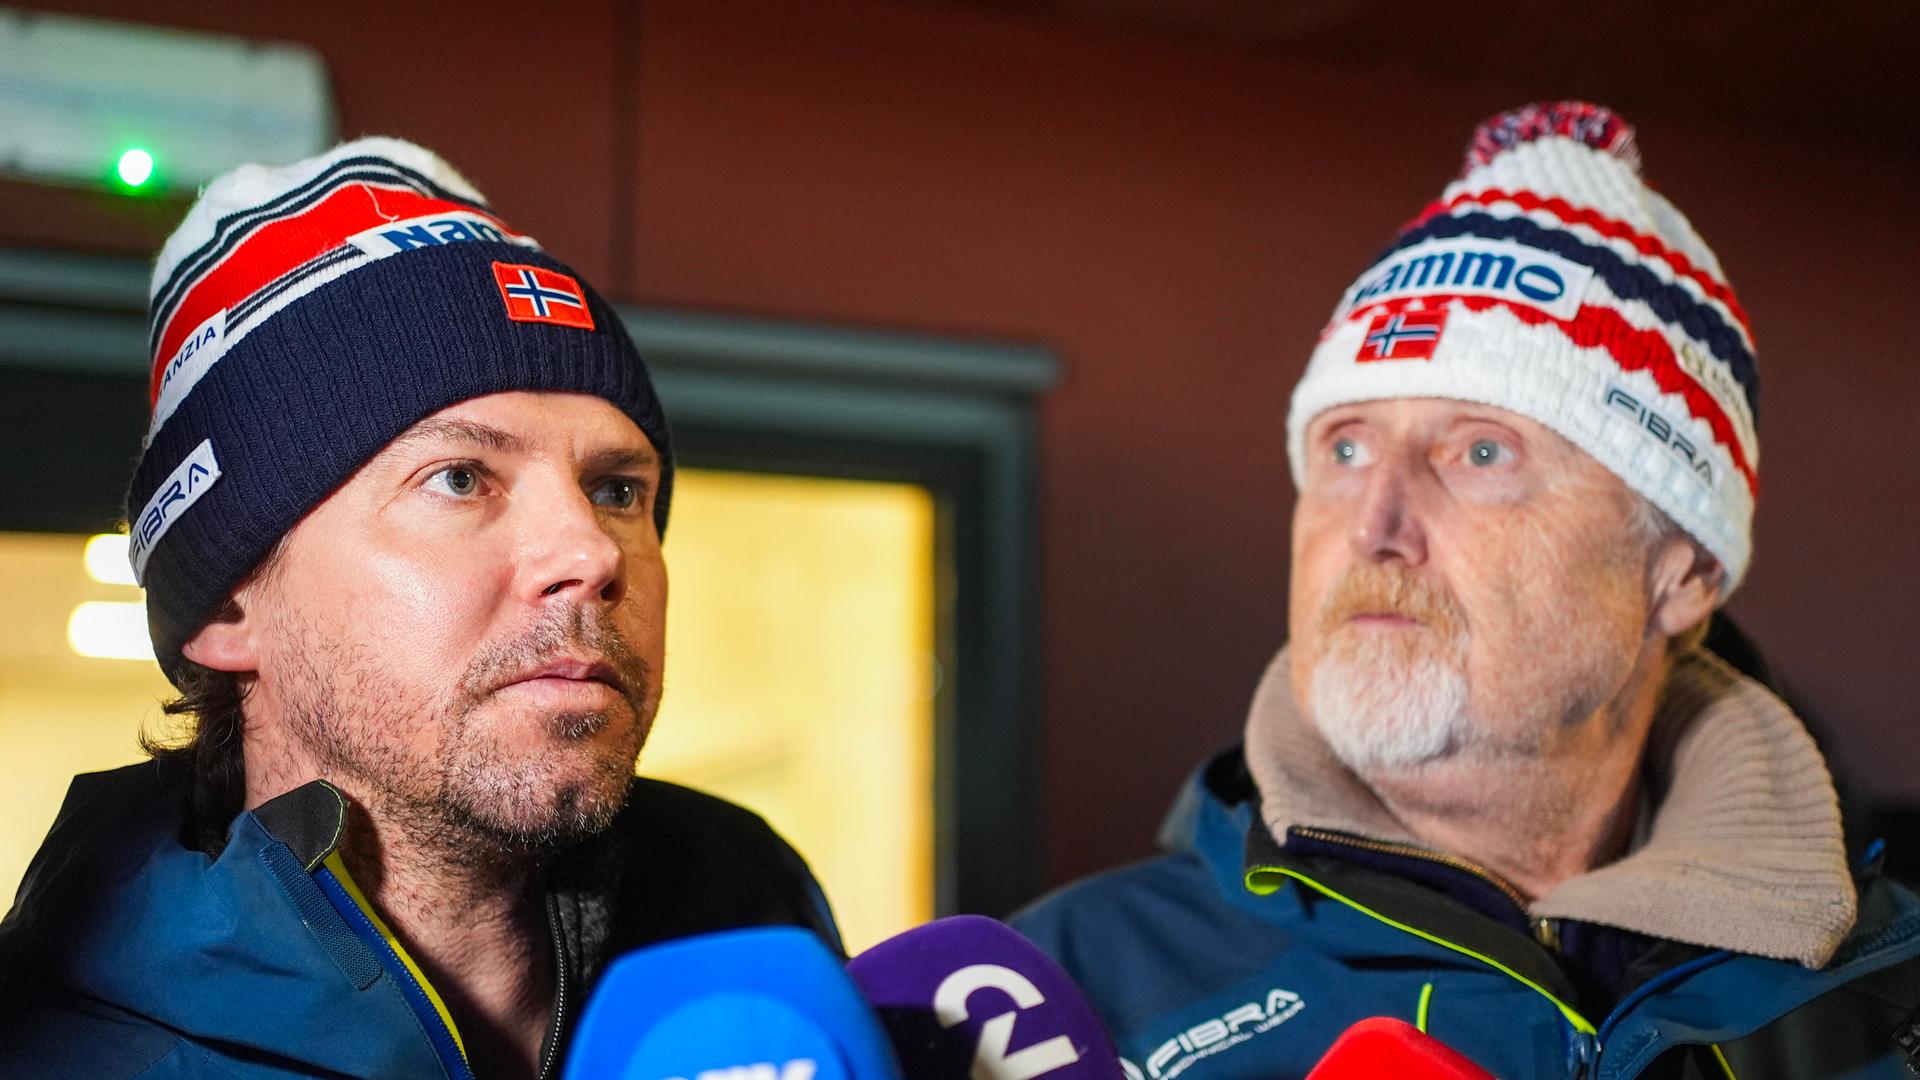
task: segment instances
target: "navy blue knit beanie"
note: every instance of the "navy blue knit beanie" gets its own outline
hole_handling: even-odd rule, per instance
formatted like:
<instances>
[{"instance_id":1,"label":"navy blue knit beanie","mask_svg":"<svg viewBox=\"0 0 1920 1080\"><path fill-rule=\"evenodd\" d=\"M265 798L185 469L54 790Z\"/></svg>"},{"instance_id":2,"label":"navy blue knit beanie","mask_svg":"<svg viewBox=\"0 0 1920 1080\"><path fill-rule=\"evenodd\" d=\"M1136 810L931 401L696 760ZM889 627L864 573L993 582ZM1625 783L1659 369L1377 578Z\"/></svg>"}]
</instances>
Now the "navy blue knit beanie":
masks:
<instances>
[{"instance_id":1,"label":"navy blue knit beanie","mask_svg":"<svg viewBox=\"0 0 1920 1080\"><path fill-rule=\"evenodd\" d=\"M152 422L126 501L133 572L146 589L150 631L159 665L177 684L183 645L296 522L386 444L421 418L462 400L505 390L581 391L608 399L634 421L663 459L654 523L664 535L673 477L668 428L644 366L616 314L578 275L501 222L466 180L430 151L398 140L372 137L341 145L325 155L285 167L244 166L212 182L162 249L153 277L150 324Z\"/></svg>"}]
</instances>

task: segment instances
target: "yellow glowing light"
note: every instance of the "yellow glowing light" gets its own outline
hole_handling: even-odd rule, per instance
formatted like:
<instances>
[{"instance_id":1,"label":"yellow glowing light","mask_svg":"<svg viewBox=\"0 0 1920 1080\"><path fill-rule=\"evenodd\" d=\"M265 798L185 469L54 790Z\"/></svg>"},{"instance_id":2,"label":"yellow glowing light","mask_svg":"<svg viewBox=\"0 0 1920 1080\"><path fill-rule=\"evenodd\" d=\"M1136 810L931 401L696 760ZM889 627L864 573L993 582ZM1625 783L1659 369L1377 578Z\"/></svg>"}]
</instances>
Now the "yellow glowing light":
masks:
<instances>
[{"instance_id":1,"label":"yellow glowing light","mask_svg":"<svg viewBox=\"0 0 1920 1080\"><path fill-rule=\"evenodd\" d=\"M88 539L84 551L84 562L88 575L96 582L117 585L137 585L129 560L129 537L121 534L98 534Z\"/></svg>"},{"instance_id":2,"label":"yellow glowing light","mask_svg":"<svg viewBox=\"0 0 1920 1080\"><path fill-rule=\"evenodd\" d=\"M78 655L91 658L154 662L144 602L87 601L75 606L68 620L67 635L69 646Z\"/></svg>"},{"instance_id":3,"label":"yellow glowing light","mask_svg":"<svg viewBox=\"0 0 1920 1080\"><path fill-rule=\"evenodd\" d=\"M640 762L640 772L722 795L763 814L812 866L829 895L848 948L855 952L933 917L933 655L936 621L935 504L930 492L909 484L691 470L676 479L674 523L665 551L672 575L666 648L669 690Z\"/></svg>"}]
</instances>

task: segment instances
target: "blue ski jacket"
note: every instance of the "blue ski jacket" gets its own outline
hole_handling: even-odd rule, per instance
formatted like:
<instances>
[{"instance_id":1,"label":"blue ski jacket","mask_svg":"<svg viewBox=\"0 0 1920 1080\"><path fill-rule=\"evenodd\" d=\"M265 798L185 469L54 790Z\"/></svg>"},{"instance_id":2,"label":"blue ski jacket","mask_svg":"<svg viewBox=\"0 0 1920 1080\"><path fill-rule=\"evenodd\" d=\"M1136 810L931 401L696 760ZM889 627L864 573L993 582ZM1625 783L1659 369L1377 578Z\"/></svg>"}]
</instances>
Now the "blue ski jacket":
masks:
<instances>
[{"instance_id":1,"label":"blue ski jacket","mask_svg":"<svg viewBox=\"0 0 1920 1080\"><path fill-rule=\"evenodd\" d=\"M77 778L0 929L0 1076L9 1080L218 1077L229 1080L329 1077L470 1079L458 1029L439 996L355 885L337 851L347 820L344 798L318 780L234 818L219 852L199 851L185 835L188 798L185 765L162 760ZM546 878L546 912L559 979L541 1074L557 1075L580 1005L612 955L669 938L751 925L798 925L840 948L822 893L798 855L752 813L707 795L657 781L635 779L627 806L609 831L556 858Z\"/></svg>"},{"instance_id":2,"label":"blue ski jacket","mask_svg":"<svg viewBox=\"0 0 1920 1080\"><path fill-rule=\"evenodd\" d=\"M1340 1033L1361 1019L1384 1014L1411 1022L1504 1080L1671 1078L1838 1080L1905 1077L1920 1060L1920 899L1880 874L1871 856L1857 869L1858 918L1841 948L1822 969L1567 924L1545 942L1528 933L1524 911L1483 877L1425 854L1370 850L1362 838L1298 828L1278 843L1259 819L1259 796L1238 747L1213 758L1188 783L1162 829L1163 856L1070 885L1014 917L1014 925L1067 968L1108 1023L1132 1080L1280 1080L1305 1076ZM1618 992L1596 993L1576 978L1567 954L1598 947L1614 949Z\"/></svg>"}]
</instances>

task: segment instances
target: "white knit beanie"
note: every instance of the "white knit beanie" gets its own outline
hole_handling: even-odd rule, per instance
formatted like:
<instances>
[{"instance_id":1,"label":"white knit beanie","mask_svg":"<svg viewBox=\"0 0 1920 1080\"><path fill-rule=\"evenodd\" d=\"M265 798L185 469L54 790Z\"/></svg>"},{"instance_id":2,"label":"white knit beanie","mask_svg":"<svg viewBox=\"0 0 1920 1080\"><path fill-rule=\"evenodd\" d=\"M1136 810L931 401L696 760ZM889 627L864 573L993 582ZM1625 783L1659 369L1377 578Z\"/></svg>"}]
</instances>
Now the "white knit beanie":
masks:
<instances>
[{"instance_id":1,"label":"white knit beanie","mask_svg":"<svg viewBox=\"0 0 1920 1080\"><path fill-rule=\"evenodd\" d=\"M1529 105L1486 121L1474 134L1463 175L1407 227L1344 295L1294 392L1288 420L1289 451L1296 485L1303 479L1303 432L1316 415L1335 405L1388 398L1435 397L1487 403L1536 419L1578 445L1673 519L1721 562L1726 571L1722 599L1738 584L1748 565L1759 459L1756 426L1759 387L1750 328L1712 252L1679 211L1642 181L1632 128L1609 110L1579 101Z\"/></svg>"}]
</instances>

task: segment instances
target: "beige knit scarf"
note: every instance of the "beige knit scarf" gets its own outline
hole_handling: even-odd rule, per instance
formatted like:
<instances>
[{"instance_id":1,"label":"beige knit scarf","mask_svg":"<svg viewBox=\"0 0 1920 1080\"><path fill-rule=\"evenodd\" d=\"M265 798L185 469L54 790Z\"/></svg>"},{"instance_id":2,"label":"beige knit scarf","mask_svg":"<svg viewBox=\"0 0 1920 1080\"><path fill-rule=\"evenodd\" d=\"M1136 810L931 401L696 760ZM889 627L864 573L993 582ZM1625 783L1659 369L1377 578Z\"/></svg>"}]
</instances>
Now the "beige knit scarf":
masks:
<instances>
[{"instance_id":1,"label":"beige knit scarf","mask_svg":"<svg viewBox=\"0 0 1920 1080\"><path fill-rule=\"evenodd\" d=\"M1531 905L1531 915L1592 922L1695 945L1788 960L1819 969L1833 955L1856 917L1856 894L1847 868L1837 797L1827 767L1802 724L1780 700L1703 649L1676 659L1658 704L1643 763L1654 816L1637 846L1621 859L1564 882ZM1351 832L1368 838L1429 847L1409 834L1364 783L1336 759L1315 726L1300 713L1291 688L1288 653L1283 648L1268 667L1253 701L1246 730L1246 757L1261 794L1261 816L1275 837L1284 840L1289 827L1308 825Z\"/></svg>"}]
</instances>

